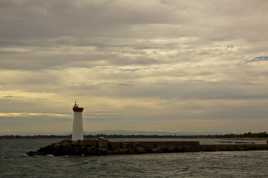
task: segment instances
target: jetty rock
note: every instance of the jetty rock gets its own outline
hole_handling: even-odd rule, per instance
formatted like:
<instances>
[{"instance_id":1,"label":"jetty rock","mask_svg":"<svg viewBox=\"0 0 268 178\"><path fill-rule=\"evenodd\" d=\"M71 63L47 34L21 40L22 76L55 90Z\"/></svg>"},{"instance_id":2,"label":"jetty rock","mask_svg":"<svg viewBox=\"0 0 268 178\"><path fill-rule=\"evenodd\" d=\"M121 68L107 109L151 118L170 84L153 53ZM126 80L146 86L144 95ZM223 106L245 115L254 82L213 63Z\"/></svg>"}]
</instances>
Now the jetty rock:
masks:
<instances>
[{"instance_id":1,"label":"jetty rock","mask_svg":"<svg viewBox=\"0 0 268 178\"><path fill-rule=\"evenodd\" d=\"M94 155L99 155L122 154L132 154L151 153L155 153L178 152L192 152L200 150L200 145L198 141L111 141L103 139L91 139L93 140L74 141L68 140L64 140L60 142L51 144L47 146L41 148L36 151L31 151L26 154L31 156L38 155L52 155L56 156L73 155L81 155L85 156Z\"/></svg>"},{"instance_id":2,"label":"jetty rock","mask_svg":"<svg viewBox=\"0 0 268 178\"><path fill-rule=\"evenodd\" d=\"M133 154L156 153L163 153L186 152L190 152L213 151L238 151L261 150L268 150L268 144L226 144L202 145L197 141L112 141L104 139L90 139L92 140L74 141L68 140L64 140L60 142L51 144L47 146L41 148L36 151L31 151L26 154L30 155L28 156L41 155L66 156L64 155L73 156L79 156L102 155L125 154Z\"/></svg>"}]
</instances>

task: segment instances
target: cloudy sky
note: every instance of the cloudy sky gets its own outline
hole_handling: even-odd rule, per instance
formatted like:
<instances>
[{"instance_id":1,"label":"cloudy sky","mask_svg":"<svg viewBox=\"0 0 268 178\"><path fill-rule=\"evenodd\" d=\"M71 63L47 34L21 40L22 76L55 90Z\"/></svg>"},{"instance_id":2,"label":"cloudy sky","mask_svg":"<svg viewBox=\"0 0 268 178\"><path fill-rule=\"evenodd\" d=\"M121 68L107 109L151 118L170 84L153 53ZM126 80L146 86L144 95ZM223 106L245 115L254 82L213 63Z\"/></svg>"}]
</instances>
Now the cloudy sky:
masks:
<instances>
[{"instance_id":1,"label":"cloudy sky","mask_svg":"<svg viewBox=\"0 0 268 178\"><path fill-rule=\"evenodd\" d=\"M144 1L124 0L0 0L0 134L23 133L67 133L71 131L72 119L72 107L75 96L85 109L84 118L86 131L122 130L141 131L197 132L228 132L267 131L268 121L268 19L268 0L201 0L148 0Z\"/></svg>"}]
</instances>

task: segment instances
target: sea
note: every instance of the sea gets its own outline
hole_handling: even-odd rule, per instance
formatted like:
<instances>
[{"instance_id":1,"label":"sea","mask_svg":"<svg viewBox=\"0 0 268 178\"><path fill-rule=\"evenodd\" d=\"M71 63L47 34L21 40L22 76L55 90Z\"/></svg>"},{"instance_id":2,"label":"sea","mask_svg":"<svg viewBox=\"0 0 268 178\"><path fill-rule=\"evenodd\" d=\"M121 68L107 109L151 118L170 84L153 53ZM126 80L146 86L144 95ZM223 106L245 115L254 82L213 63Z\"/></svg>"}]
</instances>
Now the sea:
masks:
<instances>
[{"instance_id":1,"label":"sea","mask_svg":"<svg viewBox=\"0 0 268 178\"><path fill-rule=\"evenodd\" d=\"M88 157L68 156L63 157L43 156L39 156L29 157L24 153L35 150L43 146L60 141L60 139L29 139L19 139L0 139L0 178L174 178L249 178L268 178L268 151L214 152L182 153L149 154L133 155L92 156Z\"/></svg>"}]
</instances>

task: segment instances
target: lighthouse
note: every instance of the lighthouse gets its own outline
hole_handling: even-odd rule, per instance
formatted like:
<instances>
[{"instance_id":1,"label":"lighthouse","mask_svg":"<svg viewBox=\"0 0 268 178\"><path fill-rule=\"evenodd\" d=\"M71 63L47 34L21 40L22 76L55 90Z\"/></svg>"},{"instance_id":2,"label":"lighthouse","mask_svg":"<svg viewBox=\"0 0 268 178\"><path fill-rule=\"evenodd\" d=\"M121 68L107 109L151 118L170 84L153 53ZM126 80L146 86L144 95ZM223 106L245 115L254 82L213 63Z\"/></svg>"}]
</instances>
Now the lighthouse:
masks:
<instances>
[{"instance_id":1,"label":"lighthouse","mask_svg":"<svg viewBox=\"0 0 268 178\"><path fill-rule=\"evenodd\" d=\"M72 137L72 141L84 140L83 139L83 120L82 115L84 108L80 107L79 106L75 101L75 103L73 107L73 126Z\"/></svg>"}]
</instances>

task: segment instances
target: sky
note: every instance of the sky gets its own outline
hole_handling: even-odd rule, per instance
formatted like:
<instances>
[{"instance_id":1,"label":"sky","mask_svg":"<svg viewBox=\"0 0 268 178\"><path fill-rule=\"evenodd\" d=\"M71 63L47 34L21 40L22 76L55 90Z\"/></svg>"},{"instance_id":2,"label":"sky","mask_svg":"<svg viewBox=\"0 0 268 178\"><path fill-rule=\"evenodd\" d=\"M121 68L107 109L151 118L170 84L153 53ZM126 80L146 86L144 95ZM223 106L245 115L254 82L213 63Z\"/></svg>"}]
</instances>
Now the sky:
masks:
<instances>
[{"instance_id":1,"label":"sky","mask_svg":"<svg viewBox=\"0 0 268 178\"><path fill-rule=\"evenodd\" d=\"M148 0L144 1L122 0L0 0L0 134L17 134L70 133L72 125L72 108L75 98L84 109L84 128L85 132L118 131L175 132L191 132L198 133L267 131L268 121L268 47L268 0L201 0Z\"/></svg>"}]
</instances>

